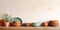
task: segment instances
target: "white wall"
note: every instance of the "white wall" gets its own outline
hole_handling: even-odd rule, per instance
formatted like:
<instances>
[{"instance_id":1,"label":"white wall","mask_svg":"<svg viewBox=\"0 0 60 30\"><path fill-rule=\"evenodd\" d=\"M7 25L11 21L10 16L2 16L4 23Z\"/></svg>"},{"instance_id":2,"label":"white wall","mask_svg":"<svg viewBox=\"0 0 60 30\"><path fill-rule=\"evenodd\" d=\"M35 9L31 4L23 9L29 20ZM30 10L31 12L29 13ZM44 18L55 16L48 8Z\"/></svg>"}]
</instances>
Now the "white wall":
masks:
<instances>
[{"instance_id":1,"label":"white wall","mask_svg":"<svg viewBox=\"0 0 60 30\"><path fill-rule=\"evenodd\" d=\"M35 22L43 22L48 21L52 19L55 19L60 21L60 0L0 0L0 18L2 18L2 14L7 13L7 14L11 14L13 18L14 17L17 17L15 16L20 17L21 17L24 23L25 22L30 22L28 23Z\"/></svg>"}]
</instances>

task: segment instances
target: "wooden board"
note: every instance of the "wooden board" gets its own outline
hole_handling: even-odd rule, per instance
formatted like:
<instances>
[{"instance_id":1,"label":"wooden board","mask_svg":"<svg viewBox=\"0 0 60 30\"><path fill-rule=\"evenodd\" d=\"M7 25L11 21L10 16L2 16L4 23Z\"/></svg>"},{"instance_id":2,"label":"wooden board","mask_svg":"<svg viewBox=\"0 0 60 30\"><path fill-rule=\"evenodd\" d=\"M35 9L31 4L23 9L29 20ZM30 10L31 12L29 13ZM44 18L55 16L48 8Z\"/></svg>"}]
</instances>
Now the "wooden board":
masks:
<instances>
[{"instance_id":1,"label":"wooden board","mask_svg":"<svg viewBox=\"0 0 60 30\"><path fill-rule=\"evenodd\" d=\"M60 27L0 27L0 30L60 30Z\"/></svg>"}]
</instances>

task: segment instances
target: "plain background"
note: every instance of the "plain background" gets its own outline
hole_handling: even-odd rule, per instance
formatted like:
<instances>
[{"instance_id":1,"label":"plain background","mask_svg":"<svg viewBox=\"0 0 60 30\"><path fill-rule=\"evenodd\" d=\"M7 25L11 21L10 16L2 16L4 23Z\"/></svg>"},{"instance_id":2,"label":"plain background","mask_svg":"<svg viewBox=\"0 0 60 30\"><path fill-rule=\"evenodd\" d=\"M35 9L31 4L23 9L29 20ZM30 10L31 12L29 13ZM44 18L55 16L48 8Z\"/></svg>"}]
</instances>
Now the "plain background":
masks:
<instances>
[{"instance_id":1,"label":"plain background","mask_svg":"<svg viewBox=\"0 0 60 30\"><path fill-rule=\"evenodd\" d=\"M5 13L6 13L12 16L13 17L20 17L23 21L25 23L38 22L45 22L51 20L58 20L60 23L60 0L0 0L0 19L2 19L2 15Z\"/></svg>"}]
</instances>

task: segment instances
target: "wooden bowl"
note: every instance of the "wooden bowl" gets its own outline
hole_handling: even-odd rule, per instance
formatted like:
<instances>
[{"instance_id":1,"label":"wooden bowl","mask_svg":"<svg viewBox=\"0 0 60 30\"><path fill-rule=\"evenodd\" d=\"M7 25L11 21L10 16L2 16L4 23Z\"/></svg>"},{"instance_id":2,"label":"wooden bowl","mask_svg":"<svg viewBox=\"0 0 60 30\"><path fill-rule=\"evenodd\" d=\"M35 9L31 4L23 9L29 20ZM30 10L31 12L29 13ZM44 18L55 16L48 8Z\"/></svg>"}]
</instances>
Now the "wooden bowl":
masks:
<instances>
[{"instance_id":1,"label":"wooden bowl","mask_svg":"<svg viewBox=\"0 0 60 30\"><path fill-rule=\"evenodd\" d=\"M58 26L58 21L56 20L53 20L49 21L49 26Z\"/></svg>"},{"instance_id":2,"label":"wooden bowl","mask_svg":"<svg viewBox=\"0 0 60 30\"><path fill-rule=\"evenodd\" d=\"M47 22L43 22L42 25L43 26L45 27L49 25L48 24Z\"/></svg>"},{"instance_id":3,"label":"wooden bowl","mask_svg":"<svg viewBox=\"0 0 60 30\"><path fill-rule=\"evenodd\" d=\"M23 26L28 27L32 25L29 23L24 23Z\"/></svg>"},{"instance_id":4,"label":"wooden bowl","mask_svg":"<svg viewBox=\"0 0 60 30\"><path fill-rule=\"evenodd\" d=\"M11 24L15 27L17 27L21 26L21 23L20 22L14 22Z\"/></svg>"}]
</instances>

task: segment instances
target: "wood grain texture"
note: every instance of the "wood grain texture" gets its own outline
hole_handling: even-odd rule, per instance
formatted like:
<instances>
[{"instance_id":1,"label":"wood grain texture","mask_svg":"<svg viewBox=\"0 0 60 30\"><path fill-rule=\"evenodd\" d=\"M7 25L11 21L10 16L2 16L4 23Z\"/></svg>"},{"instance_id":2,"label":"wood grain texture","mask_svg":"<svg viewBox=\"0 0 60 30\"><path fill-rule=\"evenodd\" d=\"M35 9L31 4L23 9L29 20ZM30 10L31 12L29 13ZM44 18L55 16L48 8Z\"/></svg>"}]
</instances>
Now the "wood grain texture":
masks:
<instances>
[{"instance_id":1,"label":"wood grain texture","mask_svg":"<svg viewBox=\"0 0 60 30\"><path fill-rule=\"evenodd\" d=\"M60 27L0 27L0 30L60 30Z\"/></svg>"}]
</instances>

